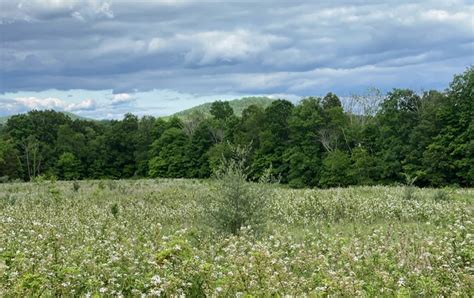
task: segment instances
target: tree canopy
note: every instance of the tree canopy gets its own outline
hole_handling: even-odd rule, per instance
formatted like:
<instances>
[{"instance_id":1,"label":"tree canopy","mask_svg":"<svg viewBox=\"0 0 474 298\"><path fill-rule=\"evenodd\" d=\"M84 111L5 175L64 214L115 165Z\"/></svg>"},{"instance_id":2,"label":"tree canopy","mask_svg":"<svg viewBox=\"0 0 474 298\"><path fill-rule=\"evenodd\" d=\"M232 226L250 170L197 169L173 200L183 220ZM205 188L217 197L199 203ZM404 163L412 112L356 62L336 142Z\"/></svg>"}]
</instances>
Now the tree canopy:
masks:
<instances>
[{"instance_id":1,"label":"tree canopy","mask_svg":"<svg viewBox=\"0 0 474 298\"><path fill-rule=\"evenodd\" d=\"M127 113L122 120L96 122L83 119L71 119L68 115L50 110L30 112L10 117L0 128L0 180L12 179L31 180L40 175L56 177L60 179L86 179L148 177L209 178L222 158L228 154L232 144L249 148L248 165L248 179L256 180L269 168L272 175L293 187L331 187L338 186L404 183L405 176L417 178L415 183L420 186L441 186L448 185L473 186L474 176L474 68L470 67L463 73L455 76L448 88L442 92L432 90L419 94L409 89L393 89L381 100L380 92L372 92L378 98L371 102L370 98L362 96L352 98L353 102L343 105L337 95L330 93L323 97L306 97L296 104L283 99L270 101L264 106L251 104L237 114L228 102L216 101L210 105L210 114L196 110L181 118L173 117L164 119L147 116L141 118Z\"/></svg>"}]
</instances>

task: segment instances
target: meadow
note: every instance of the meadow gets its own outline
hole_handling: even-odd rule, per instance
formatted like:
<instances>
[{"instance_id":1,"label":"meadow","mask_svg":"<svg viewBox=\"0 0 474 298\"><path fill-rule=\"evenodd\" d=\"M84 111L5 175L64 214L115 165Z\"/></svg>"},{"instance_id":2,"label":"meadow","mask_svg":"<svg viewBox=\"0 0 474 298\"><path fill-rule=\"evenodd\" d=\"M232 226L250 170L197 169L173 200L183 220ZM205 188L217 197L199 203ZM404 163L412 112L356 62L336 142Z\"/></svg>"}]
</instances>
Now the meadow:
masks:
<instances>
[{"instance_id":1,"label":"meadow","mask_svg":"<svg viewBox=\"0 0 474 298\"><path fill-rule=\"evenodd\" d=\"M208 207L216 186L215 182L206 180L146 179L114 181L110 180L69 182L49 181L0 184L0 296L188 296L312 296L474 296L474 189L427 189L383 186L296 190L277 185L264 186L270 194L264 227L256 232L250 225L234 235L217 232L210 222Z\"/></svg>"}]
</instances>

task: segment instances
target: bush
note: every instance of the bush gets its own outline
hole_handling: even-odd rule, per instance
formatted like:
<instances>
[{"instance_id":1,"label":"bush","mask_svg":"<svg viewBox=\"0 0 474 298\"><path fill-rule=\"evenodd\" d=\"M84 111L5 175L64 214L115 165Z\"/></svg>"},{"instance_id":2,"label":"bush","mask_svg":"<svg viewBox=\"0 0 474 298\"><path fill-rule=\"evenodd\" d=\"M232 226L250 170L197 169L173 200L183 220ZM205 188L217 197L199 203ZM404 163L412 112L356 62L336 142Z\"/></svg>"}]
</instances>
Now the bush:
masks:
<instances>
[{"instance_id":1,"label":"bush","mask_svg":"<svg viewBox=\"0 0 474 298\"><path fill-rule=\"evenodd\" d=\"M403 194L403 198L406 200L412 200L416 199L415 193L416 189L416 188L414 185L414 184L417 179L417 177L413 177L408 174L404 173L403 174L405 177L405 185Z\"/></svg>"},{"instance_id":2,"label":"bush","mask_svg":"<svg viewBox=\"0 0 474 298\"><path fill-rule=\"evenodd\" d=\"M76 181L74 181L73 184L73 190L74 192L78 192L78 191L80 188L80 184Z\"/></svg>"},{"instance_id":3,"label":"bush","mask_svg":"<svg viewBox=\"0 0 474 298\"><path fill-rule=\"evenodd\" d=\"M412 200L416 199L415 193L416 189L414 186L405 186L404 189L403 194L403 198L406 200Z\"/></svg>"},{"instance_id":4,"label":"bush","mask_svg":"<svg viewBox=\"0 0 474 298\"><path fill-rule=\"evenodd\" d=\"M440 202L441 201L447 201L449 200L449 196L447 192L443 190L438 190L434 193L433 197L434 201Z\"/></svg>"},{"instance_id":5,"label":"bush","mask_svg":"<svg viewBox=\"0 0 474 298\"><path fill-rule=\"evenodd\" d=\"M269 171L263 175L258 184L248 182L249 169L246 165L247 157L250 150L246 147L231 146L231 158L223 157L220 165L215 172L216 183L215 190L211 196L209 209L213 224L217 230L227 233L237 234L243 226L251 226L254 231L260 230L263 226L266 220L266 212L270 189L265 184L270 181Z\"/></svg>"},{"instance_id":6,"label":"bush","mask_svg":"<svg viewBox=\"0 0 474 298\"><path fill-rule=\"evenodd\" d=\"M114 217L115 218L119 217L118 216L119 211L119 207L117 203L115 203L110 207L110 211L111 213Z\"/></svg>"}]
</instances>

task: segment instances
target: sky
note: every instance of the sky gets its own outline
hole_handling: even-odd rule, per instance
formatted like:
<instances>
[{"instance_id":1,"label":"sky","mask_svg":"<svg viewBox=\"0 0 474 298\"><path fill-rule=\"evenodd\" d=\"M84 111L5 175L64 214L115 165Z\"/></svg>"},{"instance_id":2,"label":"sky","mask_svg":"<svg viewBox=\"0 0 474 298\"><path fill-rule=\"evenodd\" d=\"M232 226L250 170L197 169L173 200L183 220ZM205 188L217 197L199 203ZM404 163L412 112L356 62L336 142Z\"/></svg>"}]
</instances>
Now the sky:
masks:
<instances>
[{"instance_id":1,"label":"sky","mask_svg":"<svg viewBox=\"0 0 474 298\"><path fill-rule=\"evenodd\" d=\"M343 97L359 93L374 87L386 92L394 88L409 88L419 91L433 89L444 90L455 75L474 63L474 1L447 0L439 1L378 1L364 0L300 1L296 0L222 1L172 0L155 1L69 0L0 0L0 117L36 109L55 109L97 119L119 118L128 112L140 115L167 115L208 101L233 99L245 96L258 95L295 100L307 96L320 96L331 91Z\"/></svg>"}]
</instances>

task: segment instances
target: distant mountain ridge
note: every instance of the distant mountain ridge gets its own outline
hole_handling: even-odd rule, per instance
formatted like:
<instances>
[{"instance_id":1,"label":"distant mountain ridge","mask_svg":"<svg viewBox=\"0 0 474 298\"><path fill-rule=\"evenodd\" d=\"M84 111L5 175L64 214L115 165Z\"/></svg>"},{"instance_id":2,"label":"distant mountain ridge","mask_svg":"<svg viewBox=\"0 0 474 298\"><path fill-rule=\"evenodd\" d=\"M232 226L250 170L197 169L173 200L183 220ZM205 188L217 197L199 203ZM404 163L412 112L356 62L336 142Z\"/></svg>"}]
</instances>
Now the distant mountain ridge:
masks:
<instances>
[{"instance_id":1,"label":"distant mountain ridge","mask_svg":"<svg viewBox=\"0 0 474 298\"><path fill-rule=\"evenodd\" d=\"M267 107L275 100L267 97L243 97L243 98L227 101L233 109L236 116L241 116L243 111L250 105L255 105L263 108ZM199 112L204 114L206 116L210 116L210 110L213 102L209 102L184 110L163 118L169 118L174 116L180 118L185 118L195 112Z\"/></svg>"},{"instance_id":2,"label":"distant mountain ridge","mask_svg":"<svg viewBox=\"0 0 474 298\"><path fill-rule=\"evenodd\" d=\"M233 108L235 115L240 116L245 109L251 105L255 105L264 108L268 107L274 100L274 99L267 97L244 97L242 98L236 99L228 101L231 107ZM158 117L164 119L168 119L172 117L185 118L195 112L200 112L206 116L210 116L210 110L213 102L208 102L173 114L169 116ZM99 121L103 121L80 116L70 112L60 112L68 116L73 120L79 119L80 120ZM5 124L12 115L7 116L0 116L0 124Z\"/></svg>"}]
</instances>

